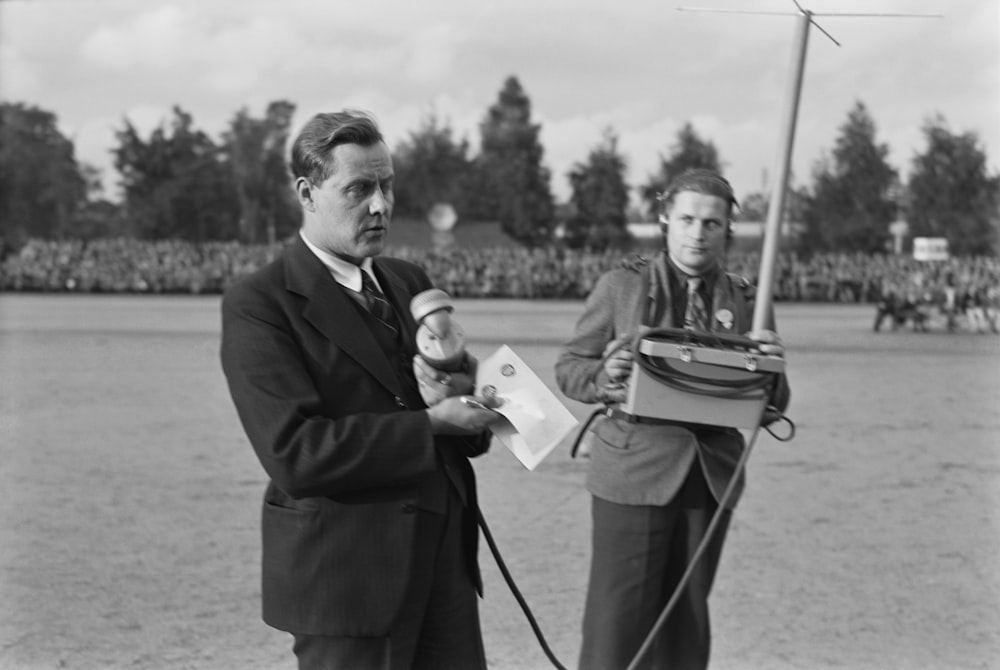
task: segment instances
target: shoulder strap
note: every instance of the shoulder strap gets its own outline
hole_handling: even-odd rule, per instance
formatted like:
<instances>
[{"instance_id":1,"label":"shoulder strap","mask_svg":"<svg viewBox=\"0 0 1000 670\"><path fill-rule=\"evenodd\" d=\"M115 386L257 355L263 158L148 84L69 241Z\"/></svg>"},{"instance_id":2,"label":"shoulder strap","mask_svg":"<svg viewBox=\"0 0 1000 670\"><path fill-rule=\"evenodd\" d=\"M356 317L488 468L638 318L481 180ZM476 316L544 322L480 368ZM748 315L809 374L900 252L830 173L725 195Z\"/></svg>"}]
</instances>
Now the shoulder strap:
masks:
<instances>
[{"instance_id":1,"label":"shoulder strap","mask_svg":"<svg viewBox=\"0 0 1000 670\"><path fill-rule=\"evenodd\" d=\"M641 326L647 326L650 316L650 303L649 296L651 285L651 277L652 267L650 262L643 257L638 255L628 261L623 261L622 266L639 274L639 289L635 303L635 310L632 320L632 331L636 330Z\"/></svg>"}]
</instances>

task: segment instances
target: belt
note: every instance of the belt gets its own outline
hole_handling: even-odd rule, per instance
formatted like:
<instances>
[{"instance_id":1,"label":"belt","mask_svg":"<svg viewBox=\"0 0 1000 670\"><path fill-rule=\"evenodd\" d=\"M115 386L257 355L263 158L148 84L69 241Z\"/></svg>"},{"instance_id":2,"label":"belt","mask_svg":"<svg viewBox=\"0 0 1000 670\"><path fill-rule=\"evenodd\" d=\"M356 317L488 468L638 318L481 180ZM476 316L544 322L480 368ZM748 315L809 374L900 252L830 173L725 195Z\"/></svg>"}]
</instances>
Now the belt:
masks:
<instances>
[{"instance_id":1,"label":"belt","mask_svg":"<svg viewBox=\"0 0 1000 670\"><path fill-rule=\"evenodd\" d=\"M615 408L607 407L603 413L610 418L624 421L629 423L651 425L675 425L684 426L682 422L666 419L647 417L631 414Z\"/></svg>"}]
</instances>

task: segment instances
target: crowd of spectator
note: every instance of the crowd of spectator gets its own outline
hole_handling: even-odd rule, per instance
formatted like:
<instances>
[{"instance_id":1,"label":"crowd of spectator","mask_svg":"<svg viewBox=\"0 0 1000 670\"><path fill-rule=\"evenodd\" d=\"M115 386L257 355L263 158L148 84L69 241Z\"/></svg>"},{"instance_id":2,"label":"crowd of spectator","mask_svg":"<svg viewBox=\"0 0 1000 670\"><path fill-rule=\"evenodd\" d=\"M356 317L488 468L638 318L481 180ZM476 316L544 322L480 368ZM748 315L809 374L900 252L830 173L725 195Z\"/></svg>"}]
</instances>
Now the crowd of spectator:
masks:
<instances>
[{"instance_id":1,"label":"crowd of spectator","mask_svg":"<svg viewBox=\"0 0 1000 670\"><path fill-rule=\"evenodd\" d=\"M84 240L31 240L1 261L0 287L2 291L220 294L231 282L271 261L280 250L280 245L246 245L235 242L196 243L173 240L152 241L123 238ZM916 329L926 309L937 308L957 313L982 310L988 327L995 330L1000 306L1000 259L993 257L952 258L944 261L922 262L905 255L817 254L807 258L788 253L779 256L774 298L783 301L887 304L893 307L893 328L910 319ZM430 249L390 248L389 255L405 258L423 266L436 284L455 298L576 299L586 297L598 277L633 253L621 250L585 251L558 247L531 249L509 247ZM730 254L727 269L755 281L759 259L757 254Z\"/></svg>"},{"instance_id":2,"label":"crowd of spectator","mask_svg":"<svg viewBox=\"0 0 1000 670\"><path fill-rule=\"evenodd\" d=\"M174 293L205 294L220 293L232 282L269 262L278 254L281 245L246 245L234 242L195 243L173 240L148 241L125 238L89 240L29 240L18 252L9 254L1 264L0 291L115 293ZM559 249L526 249L509 247L432 250L403 247L390 249L389 254L421 264L440 287L455 297L523 298L576 298L585 296L599 275L622 260L622 252L593 253Z\"/></svg>"},{"instance_id":3,"label":"crowd of spectator","mask_svg":"<svg viewBox=\"0 0 1000 670\"><path fill-rule=\"evenodd\" d=\"M278 247L242 245L236 242L215 242L197 243L175 240L139 240L131 238L107 238L92 240L30 240L15 253L9 254L3 261L0 277L0 290L9 291L107 293L220 293L235 278L251 272L271 260L278 251Z\"/></svg>"}]
</instances>

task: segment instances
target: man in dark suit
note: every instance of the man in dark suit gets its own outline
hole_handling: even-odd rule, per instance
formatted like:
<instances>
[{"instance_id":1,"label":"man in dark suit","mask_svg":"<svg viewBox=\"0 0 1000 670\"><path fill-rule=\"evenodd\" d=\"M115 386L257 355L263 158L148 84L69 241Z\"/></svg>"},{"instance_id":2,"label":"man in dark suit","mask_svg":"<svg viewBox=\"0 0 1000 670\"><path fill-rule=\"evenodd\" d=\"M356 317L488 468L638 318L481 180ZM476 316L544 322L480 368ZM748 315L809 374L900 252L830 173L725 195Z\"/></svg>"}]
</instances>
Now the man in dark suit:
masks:
<instances>
[{"instance_id":1,"label":"man in dark suit","mask_svg":"<svg viewBox=\"0 0 1000 670\"><path fill-rule=\"evenodd\" d=\"M648 262L636 261L602 275L589 296L574 334L562 350L556 366L557 380L565 395L586 403L605 403L607 415L595 426L586 485L592 496L592 559L584 617L580 668L596 670L620 670L629 666L662 612L707 530L722 495L734 475L741 478L691 579L639 668L703 670L708 664L710 641L708 597L721 553L729 517L742 485L743 473L734 470L745 445L742 435L720 418L720 426L695 426L674 421L636 417L620 411L633 365L632 350L616 346L632 339L640 327L674 327L742 335L751 328L754 290L745 279L726 273L723 266L729 238L734 195L728 182L715 172L694 169L677 177L663 196L666 249ZM784 351L774 330L751 333L763 353L780 355ZM789 398L783 375L771 400L782 412Z\"/></svg>"},{"instance_id":2,"label":"man in dark suit","mask_svg":"<svg viewBox=\"0 0 1000 670\"><path fill-rule=\"evenodd\" d=\"M291 169L304 220L299 234L274 262L231 287L223 298L221 360L233 400L247 435L269 479L262 509L262 614L266 623L292 633L300 669L433 668L485 668L478 614L477 507L474 474L468 459L488 449L487 426L499 415L463 403L474 387L475 360L467 356L465 373L442 374L415 358L415 325L408 308L412 296L432 286L424 271L408 262L378 256L385 246L393 205L393 169L390 154L375 121L365 113L348 111L316 115L292 142Z\"/></svg>"}]
</instances>

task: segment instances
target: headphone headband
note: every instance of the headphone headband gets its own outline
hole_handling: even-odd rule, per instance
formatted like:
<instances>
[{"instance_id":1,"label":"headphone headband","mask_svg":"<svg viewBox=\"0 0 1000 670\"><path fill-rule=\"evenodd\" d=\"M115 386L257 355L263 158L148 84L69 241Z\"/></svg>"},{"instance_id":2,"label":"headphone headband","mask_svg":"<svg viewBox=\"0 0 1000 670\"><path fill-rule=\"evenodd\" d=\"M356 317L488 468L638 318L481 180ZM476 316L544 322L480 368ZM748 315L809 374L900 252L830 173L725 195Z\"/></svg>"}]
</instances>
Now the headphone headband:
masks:
<instances>
[{"instance_id":1,"label":"headphone headband","mask_svg":"<svg viewBox=\"0 0 1000 670\"><path fill-rule=\"evenodd\" d=\"M657 199L661 205L661 221L668 208L678 193L685 191L691 191L721 198L730 205L730 209L734 208L738 209L739 205L731 185L721 174L713 170L701 168L688 169L672 180L665 191L657 195Z\"/></svg>"}]
</instances>

